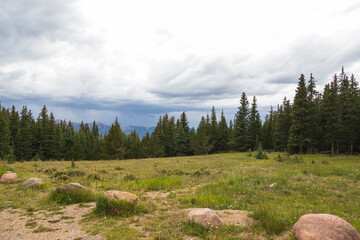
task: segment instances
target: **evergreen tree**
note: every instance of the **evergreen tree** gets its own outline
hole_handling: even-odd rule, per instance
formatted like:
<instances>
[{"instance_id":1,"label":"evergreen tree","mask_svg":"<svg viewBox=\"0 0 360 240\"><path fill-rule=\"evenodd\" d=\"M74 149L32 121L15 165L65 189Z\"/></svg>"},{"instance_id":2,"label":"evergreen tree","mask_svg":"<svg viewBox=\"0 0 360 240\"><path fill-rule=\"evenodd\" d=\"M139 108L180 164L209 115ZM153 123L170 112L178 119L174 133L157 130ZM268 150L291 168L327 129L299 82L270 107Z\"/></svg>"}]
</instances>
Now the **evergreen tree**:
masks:
<instances>
[{"instance_id":1,"label":"evergreen tree","mask_svg":"<svg viewBox=\"0 0 360 240\"><path fill-rule=\"evenodd\" d=\"M236 114L235 119L234 132L236 144L236 150L240 151L244 151L248 149L248 136L249 118L249 103L245 92L243 92L240 101L240 105Z\"/></svg>"},{"instance_id":2,"label":"evergreen tree","mask_svg":"<svg viewBox=\"0 0 360 240\"><path fill-rule=\"evenodd\" d=\"M218 132L215 144L218 153L219 152L227 152L229 149L229 143L230 135L228 126L226 120L223 110L222 109L220 121L218 127Z\"/></svg>"},{"instance_id":3,"label":"evergreen tree","mask_svg":"<svg viewBox=\"0 0 360 240\"><path fill-rule=\"evenodd\" d=\"M35 122L32 116L32 115L31 111L28 111L27 106L24 106L21 112L21 116L20 121L19 128L17 132L16 140L15 155L17 159L27 161L31 160L34 154L35 154L33 145L34 139L34 134Z\"/></svg>"},{"instance_id":4,"label":"evergreen tree","mask_svg":"<svg viewBox=\"0 0 360 240\"><path fill-rule=\"evenodd\" d=\"M206 121L204 117L202 117L198 127L197 130L196 134L191 138L190 144L191 148L196 155L201 155L208 154L211 150L213 146L212 145L210 140L210 136L207 133L207 128Z\"/></svg>"},{"instance_id":5,"label":"evergreen tree","mask_svg":"<svg viewBox=\"0 0 360 240\"><path fill-rule=\"evenodd\" d=\"M303 148L307 139L306 137L306 133L311 123L311 119L309 117L309 109L307 89L305 81L305 77L302 73L299 79L298 85L294 99L294 102L291 114L292 124L290 128L290 134L289 138L288 147L289 152L299 152L301 155L303 152Z\"/></svg>"},{"instance_id":6,"label":"evergreen tree","mask_svg":"<svg viewBox=\"0 0 360 240\"><path fill-rule=\"evenodd\" d=\"M9 117L5 110L3 109L2 108L0 103L0 146L0 157L2 160L5 156L5 155L9 153L10 149L10 141L11 137L10 136L9 121Z\"/></svg>"},{"instance_id":7,"label":"evergreen tree","mask_svg":"<svg viewBox=\"0 0 360 240\"><path fill-rule=\"evenodd\" d=\"M216 144L217 139L217 135L218 127L217 118L215 108L213 105L211 112L211 114L210 121L211 119L210 126L210 141L213 146L211 153L215 153L219 151L218 147L219 147L217 143Z\"/></svg>"},{"instance_id":8,"label":"evergreen tree","mask_svg":"<svg viewBox=\"0 0 360 240\"><path fill-rule=\"evenodd\" d=\"M320 130L320 113L319 109L320 105L320 99L317 91L316 90L316 85L315 80L311 73L308 83L307 90L308 110L307 108L308 114L308 121L307 128L305 134L307 145L307 153L312 153L317 149L318 149Z\"/></svg>"},{"instance_id":9,"label":"evergreen tree","mask_svg":"<svg viewBox=\"0 0 360 240\"><path fill-rule=\"evenodd\" d=\"M333 80L330 84L326 84L325 87L321 104L321 118L322 124L323 141L326 145L330 145L331 154L335 154L335 144L337 144L337 137L339 133L339 113L340 99L338 93L338 87L337 76L335 73ZM327 149L327 146L323 146L323 149Z\"/></svg>"},{"instance_id":10,"label":"evergreen tree","mask_svg":"<svg viewBox=\"0 0 360 240\"><path fill-rule=\"evenodd\" d=\"M262 126L261 122L260 115L257 109L256 97L254 95L252 105L250 112L249 125L248 136L248 140L249 148L254 149L256 149L257 148L260 141L261 133L261 126Z\"/></svg>"},{"instance_id":11,"label":"evergreen tree","mask_svg":"<svg viewBox=\"0 0 360 240\"><path fill-rule=\"evenodd\" d=\"M262 142L265 149L273 149L274 147L273 143L274 143L273 139L274 139L273 135L274 131L273 132L274 124L274 116L275 114L273 110L273 107L271 106L269 114L268 113L265 117L264 124L263 124L261 132L262 132Z\"/></svg>"},{"instance_id":12,"label":"evergreen tree","mask_svg":"<svg viewBox=\"0 0 360 240\"><path fill-rule=\"evenodd\" d=\"M276 151L285 151L286 149L289 135L289 131L291 124L290 113L291 109L290 105L290 101L285 98L287 97L285 97L282 104L277 112L277 115L276 120L273 125L274 125L273 130L273 135L274 147Z\"/></svg>"},{"instance_id":13,"label":"evergreen tree","mask_svg":"<svg viewBox=\"0 0 360 240\"><path fill-rule=\"evenodd\" d=\"M104 149L108 159L124 159L126 155L125 140L125 135L121 129L118 120L117 116L115 121L112 125L107 135L104 136Z\"/></svg>"}]
</instances>

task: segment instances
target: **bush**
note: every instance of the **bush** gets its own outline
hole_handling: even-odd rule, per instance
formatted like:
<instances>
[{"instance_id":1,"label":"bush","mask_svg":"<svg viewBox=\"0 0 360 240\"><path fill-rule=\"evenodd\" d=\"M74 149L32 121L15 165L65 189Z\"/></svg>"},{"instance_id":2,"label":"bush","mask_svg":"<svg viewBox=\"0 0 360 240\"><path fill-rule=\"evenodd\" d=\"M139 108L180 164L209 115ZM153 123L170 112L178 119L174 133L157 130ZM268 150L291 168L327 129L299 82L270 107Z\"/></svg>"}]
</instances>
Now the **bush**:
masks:
<instances>
[{"instance_id":1,"label":"bush","mask_svg":"<svg viewBox=\"0 0 360 240\"><path fill-rule=\"evenodd\" d=\"M251 149L251 147L248 151L247 155L245 156L250 157L252 157L253 153L252 155Z\"/></svg>"},{"instance_id":2,"label":"bush","mask_svg":"<svg viewBox=\"0 0 360 240\"><path fill-rule=\"evenodd\" d=\"M137 215L142 213L146 213L149 211L142 205L134 202L118 201L107 198L103 196L99 196L96 201L96 207L94 210L95 214L102 216L113 216L128 217L133 215Z\"/></svg>"},{"instance_id":3,"label":"bush","mask_svg":"<svg viewBox=\"0 0 360 240\"><path fill-rule=\"evenodd\" d=\"M15 154L14 156L14 152L12 148L10 148L10 152L6 155L5 154L5 159L7 160L9 164L15 163L16 159Z\"/></svg>"},{"instance_id":4,"label":"bush","mask_svg":"<svg viewBox=\"0 0 360 240\"><path fill-rule=\"evenodd\" d=\"M91 190L85 191L74 191L68 190L66 191L51 191L49 196L49 200L55 202L59 204L69 205L70 204L85 202L91 202L95 201L95 196Z\"/></svg>"},{"instance_id":5,"label":"bush","mask_svg":"<svg viewBox=\"0 0 360 240\"><path fill-rule=\"evenodd\" d=\"M124 181L129 181L136 180L136 177L132 174L128 174L124 176Z\"/></svg>"},{"instance_id":6,"label":"bush","mask_svg":"<svg viewBox=\"0 0 360 240\"><path fill-rule=\"evenodd\" d=\"M260 143L257 151L254 157L256 158L254 159L268 159L268 157L264 151L263 151L261 143Z\"/></svg>"},{"instance_id":7,"label":"bush","mask_svg":"<svg viewBox=\"0 0 360 240\"><path fill-rule=\"evenodd\" d=\"M302 157L297 155L294 155L292 158L289 154L285 153L286 154L281 154L279 153L275 158L276 161L279 162L297 163L304 163L304 161ZM314 161L313 163L315 163Z\"/></svg>"}]
</instances>

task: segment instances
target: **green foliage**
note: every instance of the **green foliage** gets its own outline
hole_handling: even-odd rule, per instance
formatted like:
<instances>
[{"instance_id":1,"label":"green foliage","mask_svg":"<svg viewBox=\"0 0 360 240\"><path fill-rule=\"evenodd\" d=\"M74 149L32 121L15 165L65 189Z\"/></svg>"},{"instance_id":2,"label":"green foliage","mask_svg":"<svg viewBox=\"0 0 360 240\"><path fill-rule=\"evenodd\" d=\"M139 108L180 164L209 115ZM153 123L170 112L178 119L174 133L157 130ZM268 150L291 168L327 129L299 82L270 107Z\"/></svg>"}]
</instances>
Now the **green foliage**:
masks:
<instances>
[{"instance_id":1,"label":"green foliage","mask_svg":"<svg viewBox=\"0 0 360 240\"><path fill-rule=\"evenodd\" d=\"M136 177L132 174L128 174L124 176L124 181L131 181L136 180Z\"/></svg>"},{"instance_id":2,"label":"green foliage","mask_svg":"<svg viewBox=\"0 0 360 240\"><path fill-rule=\"evenodd\" d=\"M255 152L254 158L257 159L268 159L268 157L265 151L263 151L261 143L260 143L256 153Z\"/></svg>"},{"instance_id":3,"label":"green foliage","mask_svg":"<svg viewBox=\"0 0 360 240\"><path fill-rule=\"evenodd\" d=\"M49 195L49 201L53 201L59 204L66 205L72 204L76 203L89 202L95 201L95 197L94 193L90 190L86 191L74 191L69 190L65 191L51 191Z\"/></svg>"},{"instance_id":4,"label":"green foliage","mask_svg":"<svg viewBox=\"0 0 360 240\"><path fill-rule=\"evenodd\" d=\"M14 152L12 148L11 147L9 152L5 157L5 161L6 159L8 163L11 164L15 163L16 159Z\"/></svg>"},{"instance_id":5,"label":"green foliage","mask_svg":"<svg viewBox=\"0 0 360 240\"><path fill-rule=\"evenodd\" d=\"M96 200L96 207L94 210L95 214L99 215L100 216L112 216L129 217L135 215L143 214L148 212L148 209L147 209L142 205L135 202L119 201L113 200L102 196L98 196Z\"/></svg>"},{"instance_id":6,"label":"green foliage","mask_svg":"<svg viewBox=\"0 0 360 240\"><path fill-rule=\"evenodd\" d=\"M74 160L72 160L71 163L71 168L76 168L76 165Z\"/></svg>"},{"instance_id":7,"label":"green foliage","mask_svg":"<svg viewBox=\"0 0 360 240\"><path fill-rule=\"evenodd\" d=\"M304 163L304 161L302 157L297 155L294 155L292 156L287 153L284 154L278 153L276 157L275 158L276 161L279 162L297 163Z\"/></svg>"},{"instance_id":8,"label":"green foliage","mask_svg":"<svg viewBox=\"0 0 360 240\"><path fill-rule=\"evenodd\" d=\"M255 220L255 226L259 228L261 228L265 230L267 234L272 235L274 234L277 235L281 233L290 227L291 227L292 222L287 221L287 220L277 213L275 209L271 209L271 206L267 205L261 205L252 213L251 217Z\"/></svg>"}]
</instances>

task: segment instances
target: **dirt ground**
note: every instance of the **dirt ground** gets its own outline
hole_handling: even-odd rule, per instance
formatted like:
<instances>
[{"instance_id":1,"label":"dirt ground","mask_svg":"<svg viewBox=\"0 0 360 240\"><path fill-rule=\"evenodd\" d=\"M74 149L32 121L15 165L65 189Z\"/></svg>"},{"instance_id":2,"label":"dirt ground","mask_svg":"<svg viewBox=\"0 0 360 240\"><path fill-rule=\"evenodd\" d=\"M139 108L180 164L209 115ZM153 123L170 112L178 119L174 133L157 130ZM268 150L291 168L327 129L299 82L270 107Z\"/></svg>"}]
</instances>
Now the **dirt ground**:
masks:
<instances>
[{"instance_id":1,"label":"dirt ground","mask_svg":"<svg viewBox=\"0 0 360 240\"><path fill-rule=\"evenodd\" d=\"M82 218L82 216L90 212L95 205L95 203L88 203L81 207L77 204L64 207L60 210L55 212L43 211L29 212L25 210L15 209L6 209L0 212L0 217L1 221L0 228L0 239L5 240L71 240L75 239L80 240L100 240L105 239L101 235L92 236L81 230L79 222Z\"/></svg>"}]
</instances>

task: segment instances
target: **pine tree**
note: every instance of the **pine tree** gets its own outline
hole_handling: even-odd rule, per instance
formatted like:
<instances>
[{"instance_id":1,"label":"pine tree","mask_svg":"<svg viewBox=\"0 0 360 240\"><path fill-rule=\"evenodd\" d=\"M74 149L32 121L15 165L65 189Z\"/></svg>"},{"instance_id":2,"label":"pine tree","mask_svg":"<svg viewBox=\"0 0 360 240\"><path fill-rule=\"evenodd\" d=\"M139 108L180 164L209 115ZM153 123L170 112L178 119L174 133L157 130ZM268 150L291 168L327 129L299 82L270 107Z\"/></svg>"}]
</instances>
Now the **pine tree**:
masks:
<instances>
[{"instance_id":1,"label":"pine tree","mask_svg":"<svg viewBox=\"0 0 360 240\"><path fill-rule=\"evenodd\" d=\"M112 125L108 133L104 138L104 149L108 159L124 159L126 155L125 140L125 135L121 129L118 120L117 116L115 121Z\"/></svg>"},{"instance_id":2,"label":"pine tree","mask_svg":"<svg viewBox=\"0 0 360 240\"><path fill-rule=\"evenodd\" d=\"M35 155L33 143L34 141L34 134L35 122L32 116L32 114L30 110L29 112L26 105L22 108L18 134L17 132L16 141L15 154L16 158L22 160L27 161L31 160L34 155Z\"/></svg>"},{"instance_id":3,"label":"pine tree","mask_svg":"<svg viewBox=\"0 0 360 240\"><path fill-rule=\"evenodd\" d=\"M324 89L323 96L321 103L321 116L323 137L323 141L326 145L330 145L331 154L335 154L335 148L337 143L337 139L339 132L339 113L340 99L338 93L338 87L337 76L335 73L333 80L330 84L326 84ZM327 149L327 146L322 147Z\"/></svg>"},{"instance_id":4,"label":"pine tree","mask_svg":"<svg viewBox=\"0 0 360 240\"><path fill-rule=\"evenodd\" d=\"M210 140L210 136L207 133L207 128L206 121L204 117L202 117L200 122L198 126L196 134L191 138L190 143L191 148L196 155L201 155L208 154L211 150L213 146L212 145Z\"/></svg>"},{"instance_id":5,"label":"pine tree","mask_svg":"<svg viewBox=\"0 0 360 240\"><path fill-rule=\"evenodd\" d=\"M290 105L290 101L285 98L287 97L284 97L282 105L280 106L278 111L276 120L273 124L273 135L274 147L276 151L285 151L286 149L289 135L289 131L291 124L290 113L291 109Z\"/></svg>"},{"instance_id":6,"label":"pine tree","mask_svg":"<svg viewBox=\"0 0 360 240\"><path fill-rule=\"evenodd\" d=\"M229 143L230 135L228 126L226 120L223 110L222 109L220 121L218 127L218 132L215 144L218 153L219 152L227 152L229 149Z\"/></svg>"},{"instance_id":7,"label":"pine tree","mask_svg":"<svg viewBox=\"0 0 360 240\"><path fill-rule=\"evenodd\" d=\"M313 74L310 74L310 78L308 82L307 90L308 110L308 116L307 116L309 120L305 134L307 145L307 153L311 153L315 151L314 150L318 148L320 131L320 113L319 109L320 103L320 99L317 91L316 90L316 85L315 80L312 75Z\"/></svg>"},{"instance_id":8,"label":"pine tree","mask_svg":"<svg viewBox=\"0 0 360 240\"><path fill-rule=\"evenodd\" d=\"M0 149L0 157L2 160L5 156L5 155L9 153L10 149L10 136L9 121L9 117L5 110L3 109L2 108L0 103L0 106Z\"/></svg>"},{"instance_id":9,"label":"pine tree","mask_svg":"<svg viewBox=\"0 0 360 240\"><path fill-rule=\"evenodd\" d=\"M215 107L213 106L211 111L211 115L210 120L211 120L210 125L210 141L213 146L211 153L215 153L219 151L218 147L219 147L217 143L215 142L217 141L218 127L217 119Z\"/></svg>"},{"instance_id":10,"label":"pine tree","mask_svg":"<svg viewBox=\"0 0 360 240\"><path fill-rule=\"evenodd\" d=\"M261 132L262 132L262 141L261 141L265 149L273 149L274 145L273 146L274 140L273 133L275 132L273 131L274 125L274 113L272 105L269 112L270 113L265 116L264 124L263 124Z\"/></svg>"},{"instance_id":11,"label":"pine tree","mask_svg":"<svg viewBox=\"0 0 360 240\"><path fill-rule=\"evenodd\" d=\"M236 114L235 119L234 132L236 144L236 150L240 151L244 151L248 149L248 144L247 140L248 140L247 134L248 134L249 121L248 116L249 118L249 103L245 92L243 92L240 101L240 105Z\"/></svg>"},{"instance_id":12,"label":"pine tree","mask_svg":"<svg viewBox=\"0 0 360 240\"><path fill-rule=\"evenodd\" d=\"M309 109L307 89L305 81L305 78L303 74L301 74L295 96L291 114L292 124L290 128L290 134L289 138L288 147L289 152L299 152L299 154L302 154L306 139L306 132L309 126L311 119L309 119Z\"/></svg>"},{"instance_id":13,"label":"pine tree","mask_svg":"<svg viewBox=\"0 0 360 240\"><path fill-rule=\"evenodd\" d=\"M248 136L248 140L249 148L254 149L256 149L257 148L260 141L261 133L261 126L262 126L261 122L260 115L257 109L256 97L254 95L252 105L250 112L249 125Z\"/></svg>"}]
</instances>

